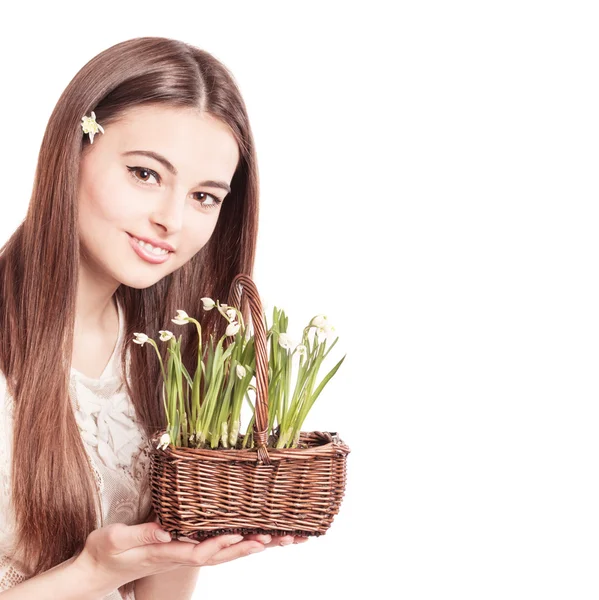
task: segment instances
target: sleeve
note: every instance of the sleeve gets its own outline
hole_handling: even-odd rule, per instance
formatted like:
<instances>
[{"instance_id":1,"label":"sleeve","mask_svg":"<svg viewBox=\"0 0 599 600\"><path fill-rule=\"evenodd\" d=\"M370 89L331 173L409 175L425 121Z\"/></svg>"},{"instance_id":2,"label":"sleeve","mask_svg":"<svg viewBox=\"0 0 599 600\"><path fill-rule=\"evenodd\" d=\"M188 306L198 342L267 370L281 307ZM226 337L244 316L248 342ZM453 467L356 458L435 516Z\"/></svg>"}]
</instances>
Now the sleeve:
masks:
<instances>
[{"instance_id":1,"label":"sleeve","mask_svg":"<svg viewBox=\"0 0 599 600\"><path fill-rule=\"evenodd\" d=\"M0 370L0 593L24 581L28 578L20 564L14 557L14 551L15 525L14 512L11 502L11 484L12 430L12 423L14 406L13 401L8 393L4 374Z\"/></svg>"}]
</instances>

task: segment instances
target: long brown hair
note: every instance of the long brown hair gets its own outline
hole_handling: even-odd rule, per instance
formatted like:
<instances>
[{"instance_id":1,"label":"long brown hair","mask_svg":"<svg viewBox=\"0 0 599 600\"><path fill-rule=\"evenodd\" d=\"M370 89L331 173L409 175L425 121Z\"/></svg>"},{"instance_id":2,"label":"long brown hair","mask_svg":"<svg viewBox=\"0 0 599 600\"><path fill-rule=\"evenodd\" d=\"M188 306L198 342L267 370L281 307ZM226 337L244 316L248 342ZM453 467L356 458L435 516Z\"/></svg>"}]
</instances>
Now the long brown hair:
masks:
<instances>
[{"instance_id":1,"label":"long brown hair","mask_svg":"<svg viewBox=\"0 0 599 600\"><path fill-rule=\"evenodd\" d=\"M17 546L32 577L81 552L88 534L96 528L98 495L69 398L69 387L80 251L77 224L77 195L80 158L90 143L87 135L82 135L81 118L93 110L99 123L108 128L125 110L139 105L156 104L200 109L227 123L238 144L240 157L228 197L222 206L215 230L207 243L188 263L145 290L121 285L115 293L126 314L125 339L120 357L121 373L147 440L166 423L161 397L162 376L155 352L131 351L127 371L127 353L135 332L143 332L157 340L159 329L172 329L171 319L179 308L202 321L204 335L222 336L227 323L216 311L202 311L201 297L208 296L226 302L231 281L240 271L252 276L258 228L258 173L253 139L245 105L232 74L211 54L183 42L161 37L140 37L116 44L91 59L68 84L51 115L41 145L27 216L0 250L0 365L15 405L12 474L12 497L17 523ZM191 372L197 362L197 339L181 332L183 362ZM146 522L152 510L137 521ZM165 344L159 346L167 360Z\"/></svg>"}]
</instances>

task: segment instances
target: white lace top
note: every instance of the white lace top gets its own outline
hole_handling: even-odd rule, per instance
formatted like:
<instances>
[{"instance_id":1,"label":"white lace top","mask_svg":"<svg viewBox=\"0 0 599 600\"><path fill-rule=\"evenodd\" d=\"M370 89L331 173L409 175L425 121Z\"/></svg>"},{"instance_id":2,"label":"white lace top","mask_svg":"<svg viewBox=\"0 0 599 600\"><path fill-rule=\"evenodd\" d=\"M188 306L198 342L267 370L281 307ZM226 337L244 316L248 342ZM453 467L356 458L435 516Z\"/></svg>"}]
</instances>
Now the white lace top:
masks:
<instances>
[{"instance_id":1,"label":"white lace top","mask_svg":"<svg viewBox=\"0 0 599 600\"><path fill-rule=\"evenodd\" d=\"M102 515L98 517L97 528L118 522L133 524L137 518L149 508L150 501L149 480L149 450L142 429L138 426L133 405L130 400L119 372L119 359L124 336L124 317L122 307L117 303L119 318L119 336L111 357L99 379L90 378L71 367L70 386L70 395L83 442L94 472L102 501ZM29 578L18 559L14 545L15 537L14 511L10 501L12 444L12 423L14 404L7 391L5 376L0 372L0 593ZM121 594L115 590L103 600L121 600ZM127 599L134 600L134 593Z\"/></svg>"}]
</instances>

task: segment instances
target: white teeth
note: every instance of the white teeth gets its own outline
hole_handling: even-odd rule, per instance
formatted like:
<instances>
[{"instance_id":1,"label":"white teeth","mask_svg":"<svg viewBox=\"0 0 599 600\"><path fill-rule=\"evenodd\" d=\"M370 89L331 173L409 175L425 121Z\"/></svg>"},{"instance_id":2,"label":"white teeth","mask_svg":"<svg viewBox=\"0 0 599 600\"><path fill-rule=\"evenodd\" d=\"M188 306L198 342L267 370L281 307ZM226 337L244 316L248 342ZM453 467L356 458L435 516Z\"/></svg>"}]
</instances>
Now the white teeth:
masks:
<instances>
[{"instance_id":1,"label":"white teeth","mask_svg":"<svg viewBox=\"0 0 599 600\"><path fill-rule=\"evenodd\" d=\"M167 254L170 252L167 250L162 248L158 248L153 246L150 244L143 241L139 240L136 238L134 238L137 243L145 249L152 253L153 254L158 255L162 255Z\"/></svg>"}]
</instances>

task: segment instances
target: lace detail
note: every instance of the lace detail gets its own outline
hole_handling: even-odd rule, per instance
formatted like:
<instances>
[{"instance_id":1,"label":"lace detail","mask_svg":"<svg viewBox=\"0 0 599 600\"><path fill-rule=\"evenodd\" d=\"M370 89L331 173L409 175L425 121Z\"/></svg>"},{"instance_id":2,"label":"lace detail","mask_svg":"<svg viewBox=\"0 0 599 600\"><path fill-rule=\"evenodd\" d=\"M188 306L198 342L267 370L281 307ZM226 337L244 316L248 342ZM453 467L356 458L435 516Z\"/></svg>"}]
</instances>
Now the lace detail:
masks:
<instances>
[{"instance_id":1,"label":"lace detail","mask_svg":"<svg viewBox=\"0 0 599 600\"><path fill-rule=\"evenodd\" d=\"M119 316L119 336L111 358L100 378L91 378L71 368L71 394L77 423L94 471L100 475L103 506L103 525L118 522L132 524L139 519L148 503L150 449L143 432L137 421L134 407L126 391L120 369L120 355L124 338L125 323L122 307L117 304Z\"/></svg>"},{"instance_id":2,"label":"lace detail","mask_svg":"<svg viewBox=\"0 0 599 600\"><path fill-rule=\"evenodd\" d=\"M123 393L119 393L121 386L117 387L112 381L108 383L103 383L101 387L87 385L83 394L78 390L76 396L81 396L81 404L77 406L75 417L80 429L82 438L87 442L89 446L94 447L104 465L112 469L123 468L128 471L129 476L133 477L131 470L131 463L132 455L139 447L143 440L140 431L131 415L132 408L129 398Z\"/></svg>"},{"instance_id":3,"label":"lace detail","mask_svg":"<svg viewBox=\"0 0 599 600\"><path fill-rule=\"evenodd\" d=\"M14 547L15 531L14 512L12 504L11 465L13 435L12 428L12 420L14 416L14 399L8 394L6 379L0 371L0 591L5 591L29 578L16 557L17 553Z\"/></svg>"},{"instance_id":4,"label":"lace detail","mask_svg":"<svg viewBox=\"0 0 599 600\"><path fill-rule=\"evenodd\" d=\"M83 445L91 468L93 472L96 486L100 494L104 493L104 479L89 449L88 445L85 442ZM76 407L75 419L79 426L79 420L78 415L80 410L79 403L77 399L77 392L75 380L72 376L69 390L72 401Z\"/></svg>"},{"instance_id":5,"label":"lace detail","mask_svg":"<svg viewBox=\"0 0 599 600\"><path fill-rule=\"evenodd\" d=\"M5 399L5 410L7 415L11 420L14 418L15 404L13 397L7 393L7 385L6 381L4 377L2 377L3 381L3 385L0 388L0 392L4 395Z\"/></svg>"},{"instance_id":6,"label":"lace detail","mask_svg":"<svg viewBox=\"0 0 599 600\"><path fill-rule=\"evenodd\" d=\"M11 559L5 555L0 556L0 573L2 574L0 577L0 591L5 591L18 584L23 582L28 578L22 572L15 568L11 563Z\"/></svg>"}]
</instances>

